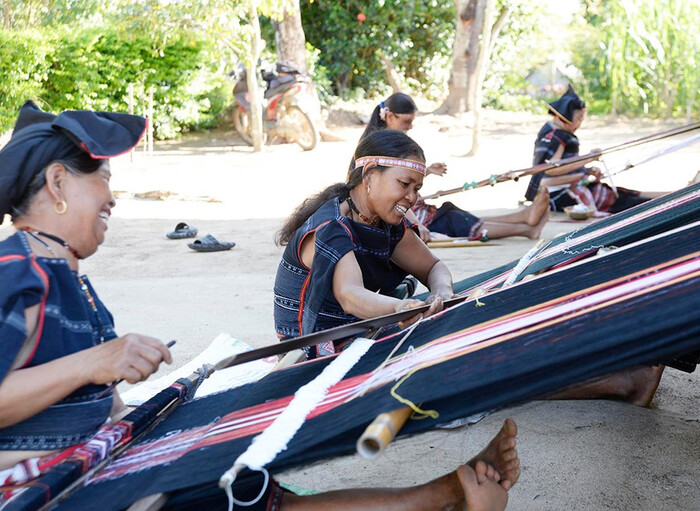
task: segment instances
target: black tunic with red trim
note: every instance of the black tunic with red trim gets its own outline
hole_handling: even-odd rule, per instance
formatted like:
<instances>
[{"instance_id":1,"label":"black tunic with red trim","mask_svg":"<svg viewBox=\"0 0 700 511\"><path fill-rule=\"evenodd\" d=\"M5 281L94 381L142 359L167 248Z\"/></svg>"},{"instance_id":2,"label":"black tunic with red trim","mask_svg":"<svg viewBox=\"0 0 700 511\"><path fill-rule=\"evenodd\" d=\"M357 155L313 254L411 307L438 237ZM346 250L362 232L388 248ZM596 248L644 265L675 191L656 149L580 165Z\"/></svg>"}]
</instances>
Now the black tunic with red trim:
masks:
<instances>
[{"instance_id":1,"label":"black tunic with red trim","mask_svg":"<svg viewBox=\"0 0 700 511\"><path fill-rule=\"evenodd\" d=\"M0 365L0 382L11 370L37 366L94 346L102 339L106 341L116 338L112 316L99 299L85 276L81 277L94 301L97 311L92 310L76 274L65 259L38 257L31 250L24 232L18 232L0 243ZM94 399L105 387L101 385L87 385L34 416L0 430L0 450L36 450L59 449L74 445L90 438L110 415L113 397L111 392L98 399ZM39 314L35 334L37 342L27 350L24 345L30 334L26 328L25 309L39 305Z\"/></svg>"},{"instance_id":2,"label":"black tunic with red trim","mask_svg":"<svg viewBox=\"0 0 700 511\"><path fill-rule=\"evenodd\" d=\"M563 211L565 207L581 203L594 208L601 212L616 213L631 208L650 199L641 196L639 191L619 187L615 190L605 183L596 182L577 186L570 185L562 188L560 193L553 195L550 188L550 201L553 209L557 211ZM560 146L565 146L561 159L565 159L579 155L579 141L575 134L557 128L548 121L538 133L534 149L533 166L550 160ZM532 174L526 193L526 199L534 200L545 173ZM587 172L584 166L566 173L567 175L579 173L583 179Z\"/></svg>"},{"instance_id":3,"label":"black tunic with red trim","mask_svg":"<svg viewBox=\"0 0 700 511\"><path fill-rule=\"evenodd\" d=\"M564 150L561 159L577 156L579 155L579 141L575 134L557 128L548 121L540 130L537 136L534 146L533 165L537 165L550 160L560 146L564 146ZM533 175L532 174L525 196L527 200L534 200L541 181L545 175L544 171ZM580 173L585 174L585 168L581 167L570 172L568 174Z\"/></svg>"},{"instance_id":4,"label":"black tunic with red trim","mask_svg":"<svg viewBox=\"0 0 700 511\"><path fill-rule=\"evenodd\" d=\"M412 225L405 220L396 226L382 223L378 228L360 223L341 215L339 198L334 198L321 206L296 232L287 246L278 268L274 289L274 318L277 334L283 340L327 329L356 321L356 317L345 313L333 295L332 281L335 265L348 252L353 251L362 272L365 289L390 296L407 273L393 263L391 257L397 245ZM315 252L311 271L301 261L300 248L305 236L315 231ZM307 352L308 356L323 355L333 353L333 347L321 345L311 352Z\"/></svg>"}]
</instances>

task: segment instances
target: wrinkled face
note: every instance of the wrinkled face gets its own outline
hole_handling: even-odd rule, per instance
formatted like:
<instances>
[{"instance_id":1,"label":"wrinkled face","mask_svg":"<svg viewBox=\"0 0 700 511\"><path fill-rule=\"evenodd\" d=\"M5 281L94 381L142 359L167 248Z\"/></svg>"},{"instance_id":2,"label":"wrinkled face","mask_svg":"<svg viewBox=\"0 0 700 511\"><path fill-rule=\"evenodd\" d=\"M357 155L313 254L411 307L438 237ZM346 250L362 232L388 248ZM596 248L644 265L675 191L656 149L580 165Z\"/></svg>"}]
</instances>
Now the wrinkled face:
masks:
<instances>
[{"instance_id":1,"label":"wrinkled face","mask_svg":"<svg viewBox=\"0 0 700 511\"><path fill-rule=\"evenodd\" d=\"M387 129L397 130L405 133L409 131L413 126L413 122L415 118L416 114L415 112L409 113L399 113L387 112L386 119Z\"/></svg>"},{"instance_id":2,"label":"wrinkled face","mask_svg":"<svg viewBox=\"0 0 700 511\"><path fill-rule=\"evenodd\" d=\"M68 208L64 216L67 225L66 229L71 233L70 239L72 247L79 252L83 258L93 254L104 240L112 208L115 204L115 199L110 188L111 171L108 160L106 160L97 171L89 174L77 174L68 173L66 179L65 198Z\"/></svg>"},{"instance_id":3,"label":"wrinkled face","mask_svg":"<svg viewBox=\"0 0 700 511\"><path fill-rule=\"evenodd\" d=\"M573 116L571 127L571 131L574 132L580 127L586 115L586 109L580 109L574 111Z\"/></svg>"},{"instance_id":4,"label":"wrinkled face","mask_svg":"<svg viewBox=\"0 0 700 511\"><path fill-rule=\"evenodd\" d=\"M372 213L378 215L385 223L395 225L400 223L409 209L414 206L417 200L419 191L423 183L423 175L416 171L398 167L391 167L382 172L372 172L365 180L365 188L368 183L371 191L367 197L367 203ZM415 157L410 159L419 160Z\"/></svg>"}]
</instances>

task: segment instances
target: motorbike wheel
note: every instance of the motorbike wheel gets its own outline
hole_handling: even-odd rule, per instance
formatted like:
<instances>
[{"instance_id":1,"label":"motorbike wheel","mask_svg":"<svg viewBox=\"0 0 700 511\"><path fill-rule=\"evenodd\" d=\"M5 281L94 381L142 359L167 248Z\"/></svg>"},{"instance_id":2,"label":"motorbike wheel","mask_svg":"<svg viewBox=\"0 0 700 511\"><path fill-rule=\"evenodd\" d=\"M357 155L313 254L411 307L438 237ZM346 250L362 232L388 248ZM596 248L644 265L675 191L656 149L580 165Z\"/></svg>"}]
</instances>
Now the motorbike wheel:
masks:
<instances>
[{"instance_id":1,"label":"motorbike wheel","mask_svg":"<svg viewBox=\"0 0 700 511\"><path fill-rule=\"evenodd\" d=\"M288 105L286 109L285 115L292 121L295 127L295 141L304 151L309 151L315 148L318 142L319 136L318 130L308 115L300 107L293 105Z\"/></svg>"},{"instance_id":2,"label":"motorbike wheel","mask_svg":"<svg viewBox=\"0 0 700 511\"><path fill-rule=\"evenodd\" d=\"M234 105L233 112L233 121L235 130L239 134L243 141L249 145L253 145L253 142L251 132L251 127L250 112L243 112L240 107Z\"/></svg>"}]
</instances>

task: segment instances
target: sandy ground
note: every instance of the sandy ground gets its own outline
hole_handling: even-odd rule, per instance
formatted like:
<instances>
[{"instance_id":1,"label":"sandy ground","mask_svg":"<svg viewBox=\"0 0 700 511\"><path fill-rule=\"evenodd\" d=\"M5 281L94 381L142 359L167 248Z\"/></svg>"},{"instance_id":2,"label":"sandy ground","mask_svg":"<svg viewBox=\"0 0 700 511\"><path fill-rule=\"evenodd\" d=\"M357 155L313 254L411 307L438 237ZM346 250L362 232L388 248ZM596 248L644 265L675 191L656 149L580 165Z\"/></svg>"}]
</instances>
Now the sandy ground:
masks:
<instances>
[{"instance_id":1,"label":"sandy ground","mask_svg":"<svg viewBox=\"0 0 700 511\"><path fill-rule=\"evenodd\" d=\"M333 112L330 119L341 117L345 123L332 129L346 141L322 143L308 154L293 145L274 145L255 155L228 129L157 145L153 158L140 152L113 160L113 188L123 196L156 190L173 193L168 200L121 199L113 214L107 239L97 254L81 264L114 314L119 333L136 332L179 341L173 350L176 365L183 364L208 345L219 332L227 332L257 347L276 341L272 320L272 286L281 251L272 240L283 219L305 196L343 178L362 126L348 121L357 117ZM700 376L668 369L650 409L606 401L535 402L492 415L472 427L433 432L396 442L382 458L372 464L354 455L282 474L281 480L316 490L353 486L402 485L420 483L455 468L479 450L508 415L519 424L519 450L523 466L521 481L511 492L509 510L671 509L700 510ZM452 187L496 173L529 166L534 136L545 118L536 115L487 112L479 156L463 158L471 143L470 117L420 116L411 135L424 146L429 161L446 161L449 171L445 178L429 177L423 190L428 193ZM699 170L700 143L616 177L615 184L649 190L672 190L684 185ZM520 257L535 243L525 239L507 239L488 247L437 250L458 280ZM583 152L595 147L606 147L680 124L590 118L579 133ZM520 182L450 196L457 205L484 215L515 210L527 184ZM229 252L202 254L187 249L186 241L169 241L163 235L183 220L223 240L234 240L238 245ZM611 169L664 148L668 141L605 158ZM542 234L547 238L579 226L554 215ZM3 225L0 239L12 231ZM202 196L219 201L206 203Z\"/></svg>"}]
</instances>

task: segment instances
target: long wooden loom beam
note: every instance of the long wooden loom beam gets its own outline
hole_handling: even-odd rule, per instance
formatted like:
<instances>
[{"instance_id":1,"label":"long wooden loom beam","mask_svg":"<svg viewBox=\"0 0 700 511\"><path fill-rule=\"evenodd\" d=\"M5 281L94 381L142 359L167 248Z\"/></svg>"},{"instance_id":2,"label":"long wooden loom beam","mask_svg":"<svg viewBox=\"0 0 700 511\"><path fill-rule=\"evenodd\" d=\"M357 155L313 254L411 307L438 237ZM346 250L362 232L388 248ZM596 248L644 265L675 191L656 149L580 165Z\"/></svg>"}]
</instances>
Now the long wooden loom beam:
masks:
<instances>
[{"instance_id":1,"label":"long wooden loom beam","mask_svg":"<svg viewBox=\"0 0 700 511\"><path fill-rule=\"evenodd\" d=\"M423 200L433 199L462 192L470 189L474 189L489 186L493 186L497 183L511 181L517 181L523 177L555 169L567 164L582 162L589 160L593 156L601 156L628 149L643 144L679 135L693 131L700 128L700 122L695 122L683 126L623 143L603 149L597 152L559 160L553 163L545 163L522 169L512 170L499 174L493 175L486 179L470 183L466 183L462 186L446 190L439 191L430 195L423 196Z\"/></svg>"}]
</instances>

